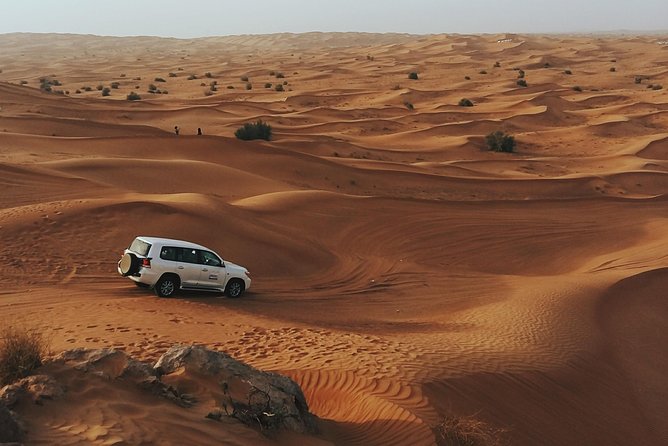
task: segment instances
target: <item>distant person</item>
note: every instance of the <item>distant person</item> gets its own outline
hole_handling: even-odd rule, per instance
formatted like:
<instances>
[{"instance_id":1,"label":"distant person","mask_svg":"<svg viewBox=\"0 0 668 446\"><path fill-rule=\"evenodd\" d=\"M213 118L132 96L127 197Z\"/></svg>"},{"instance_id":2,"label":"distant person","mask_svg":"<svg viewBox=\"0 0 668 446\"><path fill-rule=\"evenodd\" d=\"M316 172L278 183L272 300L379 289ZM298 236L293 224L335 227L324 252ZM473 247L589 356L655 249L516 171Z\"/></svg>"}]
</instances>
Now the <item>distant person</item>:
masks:
<instances>
[{"instance_id":1,"label":"distant person","mask_svg":"<svg viewBox=\"0 0 668 446\"><path fill-rule=\"evenodd\" d=\"M199 128L197 130L197 135L203 135L202 130L203 129Z\"/></svg>"},{"instance_id":2,"label":"distant person","mask_svg":"<svg viewBox=\"0 0 668 446\"><path fill-rule=\"evenodd\" d=\"M180 131L179 127L177 126L175 126L174 129L176 135L178 136Z\"/></svg>"}]
</instances>

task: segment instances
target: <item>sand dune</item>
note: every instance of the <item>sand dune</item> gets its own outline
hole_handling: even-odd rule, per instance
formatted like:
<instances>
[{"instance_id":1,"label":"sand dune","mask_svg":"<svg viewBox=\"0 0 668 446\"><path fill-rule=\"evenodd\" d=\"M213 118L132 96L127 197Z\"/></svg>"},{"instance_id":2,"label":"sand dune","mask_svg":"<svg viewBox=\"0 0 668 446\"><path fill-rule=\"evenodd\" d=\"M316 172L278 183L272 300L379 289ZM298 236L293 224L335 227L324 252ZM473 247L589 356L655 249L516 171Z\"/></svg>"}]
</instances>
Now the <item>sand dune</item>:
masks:
<instances>
[{"instance_id":1,"label":"sand dune","mask_svg":"<svg viewBox=\"0 0 668 446\"><path fill-rule=\"evenodd\" d=\"M174 344L199 344L224 351L256 367L288 375L301 385L313 413L319 417L320 434L265 436L231 419L218 424L204 419L211 401L204 379L183 377L202 401L186 410L147 394L138 394L122 382L47 369L69 389L62 399L15 408L27 422L26 444L183 444L432 445L439 441L433 429L446 416L473 416L503 431L509 445L668 445L664 337L668 203L668 107L663 89L646 88L651 84L668 87L667 54L652 36L630 37L487 35L385 35L309 33L179 40L175 39L16 34L0 35L0 309L3 324L26 321L44 331L56 352L73 347L113 347L145 360L155 359ZM139 234L180 238L204 244L252 270L254 286L242 300L189 292L164 301L118 277L115 266L123 249ZM273 126L272 141L239 141L233 134L242 124L260 119ZM516 136L514 154L488 152L484 136L498 129ZM50 93L39 90L42 78L56 81ZM525 72L526 88L517 84L519 68ZM141 95L141 101L125 100L130 91ZM473 108L457 105L462 98L473 100ZM104 97L97 85L111 89Z\"/></svg>"}]
</instances>

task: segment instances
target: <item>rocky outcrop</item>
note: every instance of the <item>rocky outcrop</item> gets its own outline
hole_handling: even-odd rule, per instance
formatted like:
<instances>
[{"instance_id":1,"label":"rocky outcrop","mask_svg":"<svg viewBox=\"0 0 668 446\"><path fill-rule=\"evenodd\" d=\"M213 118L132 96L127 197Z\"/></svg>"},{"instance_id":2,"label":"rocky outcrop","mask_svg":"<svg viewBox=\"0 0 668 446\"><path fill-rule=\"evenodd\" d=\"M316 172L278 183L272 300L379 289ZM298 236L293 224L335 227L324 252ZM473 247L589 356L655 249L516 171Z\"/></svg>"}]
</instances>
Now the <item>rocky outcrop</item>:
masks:
<instances>
[{"instance_id":1,"label":"rocky outcrop","mask_svg":"<svg viewBox=\"0 0 668 446\"><path fill-rule=\"evenodd\" d=\"M249 425L253 425L262 429L287 429L301 433L311 433L316 431L315 417L310 413L303 393L299 386L290 378L274 373L263 372L234 359L225 353L208 350L202 347L190 346L173 347L160 358L154 367L159 376L181 373L194 373L214 377L227 397L219 409ZM217 411L213 411L209 417L215 419Z\"/></svg>"},{"instance_id":2,"label":"rocky outcrop","mask_svg":"<svg viewBox=\"0 0 668 446\"><path fill-rule=\"evenodd\" d=\"M227 354L193 346L177 346L170 349L154 365L132 359L122 351L111 349L76 349L63 352L45 363L44 370L52 370L57 376L74 371L90 374L109 381L118 380L135 383L139 388L186 408L193 406L200 400L215 400L221 403L216 407L211 407L207 419L218 420L225 416L234 417L249 426L264 431L287 429L299 433L314 433L316 429L316 419L309 411L305 398L299 386L289 378L275 373L263 372L234 359ZM20 401L30 401L39 404L62 396L67 390L50 376L42 374L25 378L0 390L0 405L6 410L15 406ZM180 389L193 388L191 380L201 380L205 385L194 387L200 389L198 394L185 393Z\"/></svg>"}]
</instances>

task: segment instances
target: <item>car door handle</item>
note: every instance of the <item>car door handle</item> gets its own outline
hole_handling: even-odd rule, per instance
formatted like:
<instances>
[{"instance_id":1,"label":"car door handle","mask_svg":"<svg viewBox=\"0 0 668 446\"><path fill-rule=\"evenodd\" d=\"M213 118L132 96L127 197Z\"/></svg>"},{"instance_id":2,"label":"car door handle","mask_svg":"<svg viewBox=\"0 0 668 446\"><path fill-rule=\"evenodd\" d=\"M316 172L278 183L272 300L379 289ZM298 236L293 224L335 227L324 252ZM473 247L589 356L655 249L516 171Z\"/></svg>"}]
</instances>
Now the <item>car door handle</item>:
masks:
<instances>
[{"instance_id":1,"label":"car door handle","mask_svg":"<svg viewBox=\"0 0 668 446\"><path fill-rule=\"evenodd\" d=\"M184 267L183 266L179 266L176 268L180 269L184 269Z\"/></svg>"},{"instance_id":2,"label":"car door handle","mask_svg":"<svg viewBox=\"0 0 668 446\"><path fill-rule=\"evenodd\" d=\"M205 272L209 270L207 268L203 268L203 269L201 270Z\"/></svg>"}]
</instances>

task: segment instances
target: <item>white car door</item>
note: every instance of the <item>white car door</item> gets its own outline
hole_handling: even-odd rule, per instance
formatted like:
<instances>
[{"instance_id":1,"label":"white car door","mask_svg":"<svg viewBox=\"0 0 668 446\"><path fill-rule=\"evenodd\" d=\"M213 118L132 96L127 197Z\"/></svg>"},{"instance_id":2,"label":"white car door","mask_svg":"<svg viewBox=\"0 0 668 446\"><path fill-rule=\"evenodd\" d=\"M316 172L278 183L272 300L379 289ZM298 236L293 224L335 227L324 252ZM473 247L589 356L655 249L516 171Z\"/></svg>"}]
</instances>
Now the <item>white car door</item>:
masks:
<instances>
[{"instance_id":1,"label":"white car door","mask_svg":"<svg viewBox=\"0 0 668 446\"><path fill-rule=\"evenodd\" d=\"M217 255L210 251L200 250L199 252L200 266L199 287L202 287L218 289L224 289L226 276L226 271L223 262Z\"/></svg>"},{"instance_id":2,"label":"white car door","mask_svg":"<svg viewBox=\"0 0 668 446\"><path fill-rule=\"evenodd\" d=\"M201 266L198 260L198 250L189 248L179 248L177 267L177 273L181 279L182 286L189 287L197 287L201 272Z\"/></svg>"}]
</instances>

